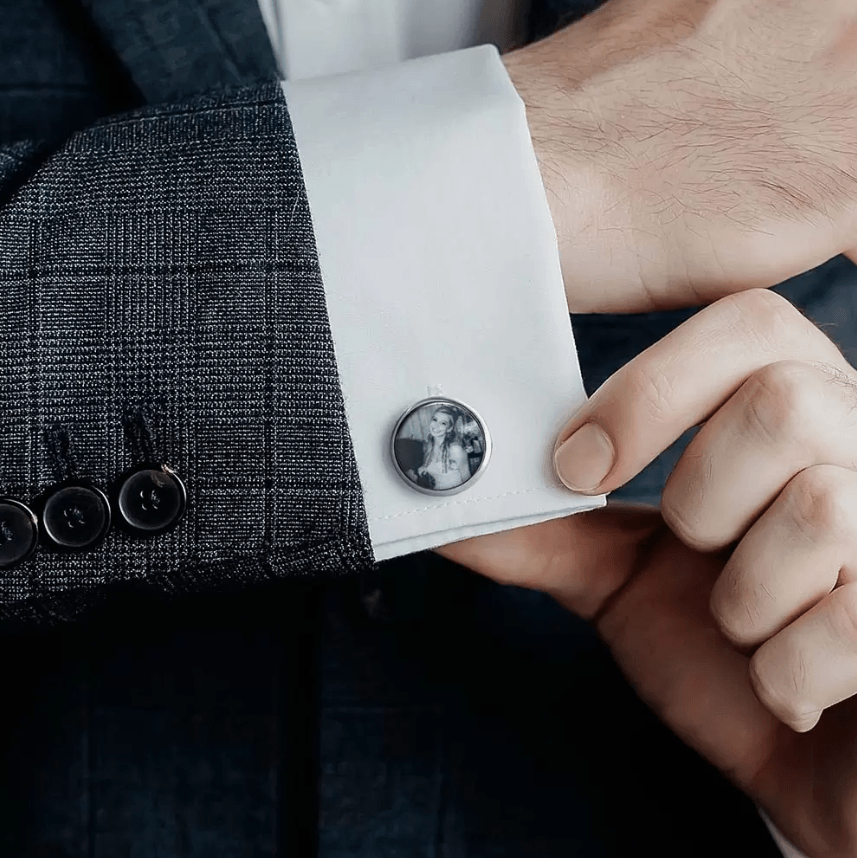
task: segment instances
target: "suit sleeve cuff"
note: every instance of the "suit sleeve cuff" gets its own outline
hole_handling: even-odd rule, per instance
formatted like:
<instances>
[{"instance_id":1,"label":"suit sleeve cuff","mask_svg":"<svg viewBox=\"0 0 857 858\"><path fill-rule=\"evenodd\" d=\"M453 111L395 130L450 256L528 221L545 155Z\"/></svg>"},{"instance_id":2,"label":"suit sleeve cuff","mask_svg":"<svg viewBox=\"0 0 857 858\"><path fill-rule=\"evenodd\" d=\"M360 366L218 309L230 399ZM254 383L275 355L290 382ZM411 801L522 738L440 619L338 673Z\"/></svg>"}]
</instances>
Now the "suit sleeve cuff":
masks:
<instances>
[{"instance_id":1,"label":"suit sleeve cuff","mask_svg":"<svg viewBox=\"0 0 857 858\"><path fill-rule=\"evenodd\" d=\"M553 440L564 422L585 400L565 299L555 234L528 130L524 109L495 48L488 46L425 58L366 72L283 84L307 187L336 354L376 558L384 559L482 534L538 522L603 505L605 499L576 496L557 482L552 466ZM493 441L493 455L481 478L454 495L425 495L403 480L392 462L390 439L397 420L415 401L441 395L466 404L480 414Z\"/></svg>"}]
</instances>

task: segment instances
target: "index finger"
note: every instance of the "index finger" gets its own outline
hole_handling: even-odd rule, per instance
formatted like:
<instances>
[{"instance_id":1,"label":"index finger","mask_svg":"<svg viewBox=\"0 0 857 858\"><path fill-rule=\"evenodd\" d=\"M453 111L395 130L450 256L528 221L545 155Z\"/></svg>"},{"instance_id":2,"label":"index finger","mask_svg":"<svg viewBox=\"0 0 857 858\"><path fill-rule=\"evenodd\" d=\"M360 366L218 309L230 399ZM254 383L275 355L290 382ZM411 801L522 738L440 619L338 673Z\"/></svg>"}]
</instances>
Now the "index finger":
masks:
<instances>
[{"instance_id":1,"label":"index finger","mask_svg":"<svg viewBox=\"0 0 857 858\"><path fill-rule=\"evenodd\" d=\"M757 289L728 296L705 308L611 376L565 426L558 438L555 453L556 474L570 488L584 494L610 492L631 479L690 428L703 422L728 400L751 375L771 363L788 360L824 363L850 373L851 368L831 341L784 298L773 292Z\"/></svg>"}]
</instances>

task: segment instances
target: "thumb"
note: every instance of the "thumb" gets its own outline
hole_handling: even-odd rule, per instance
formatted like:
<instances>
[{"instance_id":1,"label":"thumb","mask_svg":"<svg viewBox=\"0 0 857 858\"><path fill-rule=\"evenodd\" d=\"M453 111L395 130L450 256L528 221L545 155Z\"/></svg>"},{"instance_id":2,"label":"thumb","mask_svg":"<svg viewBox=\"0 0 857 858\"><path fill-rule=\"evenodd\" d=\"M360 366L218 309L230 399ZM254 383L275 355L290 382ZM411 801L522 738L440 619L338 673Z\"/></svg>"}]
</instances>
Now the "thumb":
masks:
<instances>
[{"instance_id":1,"label":"thumb","mask_svg":"<svg viewBox=\"0 0 857 858\"><path fill-rule=\"evenodd\" d=\"M567 487L584 494L610 492L630 480L688 429L710 418L752 374L769 364L785 360L820 362L848 367L832 342L783 297L765 290L752 290L724 298L704 309L627 364L607 380L559 434L554 459L558 476Z\"/></svg>"}]
</instances>

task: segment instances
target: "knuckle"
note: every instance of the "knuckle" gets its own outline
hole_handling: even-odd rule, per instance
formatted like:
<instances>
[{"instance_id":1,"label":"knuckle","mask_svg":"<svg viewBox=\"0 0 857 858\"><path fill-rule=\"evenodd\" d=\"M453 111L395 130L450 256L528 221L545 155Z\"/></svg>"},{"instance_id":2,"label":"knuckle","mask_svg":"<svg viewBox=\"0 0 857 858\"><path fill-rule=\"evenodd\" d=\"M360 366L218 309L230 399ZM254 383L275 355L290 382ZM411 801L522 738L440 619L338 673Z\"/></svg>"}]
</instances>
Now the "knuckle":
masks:
<instances>
[{"instance_id":1,"label":"knuckle","mask_svg":"<svg viewBox=\"0 0 857 858\"><path fill-rule=\"evenodd\" d=\"M687 493L676 489L674 485L667 484L662 495L661 508L662 517L669 528L684 544L693 549L702 552L713 550L719 546L713 543L705 527L705 523L700 516L696 506L688 502Z\"/></svg>"},{"instance_id":2,"label":"knuckle","mask_svg":"<svg viewBox=\"0 0 857 858\"><path fill-rule=\"evenodd\" d=\"M750 571L735 560L740 550L729 561L712 589L709 606L711 614L724 637L735 646L741 648L753 646L761 642L768 624L765 619L772 603L772 594L767 588L754 579Z\"/></svg>"},{"instance_id":3,"label":"knuckle","mask_svg":"<svg viewBox=\"0 0 857 858\"><path fill-rule=\"evenodd\" d=\"M805 327L806 321L800 312L786 299L777 293L767 289L754 288L734 294L722 300L729 302L737 315L739 323L745 332L770 349L779 351L782 347L783 342L792 340L796 326Z\"/></svg>"},{"instance_id":4,"label":"knuckle","mask_svg":"<svg viewBox=\"0 0 857 858\"><path fill-rule=\"evenodd\" d=\"M839 588L831 595L830 604L830 609L827 615L830 629L834 639L850 646L851 650L857 650L857 587L852 585Z\"/></svg>"},{"instance_id":5,"label":"knuckle","mask_svg":"<svg viewBox=\"0 0 857 858\"><path fill-rule=\"evenodd\" d=\"M711 308L720 307L728 310L727 321L729 328L750 353L775 355L796 354L812 354L826 362L837 365L842 362L842 354L835 344L795 306L779 294L770 290L756 288L733 294L721 299Z\"/></svg>"},{"instance_id":6,"label":"knuckle","mask_svg":"<svg viewBox=\"0 0 857 858\"><path fill-rule=\"evenodd\" d=\"M753 615L752 608L747 601L738 595L740 589L733 584L731 592L722 588L713 592L710 604L710 610L714 620L724 637L732 644L737 647L743 647L751 645L754 641L751 629L755 619ZM741 610L735 610L739 605Z\"/></svg>"},{"instance_id":7,"label":"knuckle","mask_svg":"<svg viewBox=\"0 0 857 858\"><path fill-rule=\"evenodd\" d=\"M736 615L732 599L721 596L711 596L710 611L712 616L723 636L734 646L743 647L749 644L743 625Z\"/></svg>"},{"instance_id":8,"label":"knuckle","mask_svg":"<svg viewBox=\"0 0 857 858\"><path fill-rule=\"evenodd\" d=\"M796 361L780 361L765 366L752 375L743 386L744 412L749 431L760 436L768 443L779 443L783 441L801 441L811 425L810 418L817 404L816 386L818 381L811 367Z\"/></svg>"},{"instance_id":9,"label":"knuckle","mask_svg":"<svg viewBox=\"0 0 857 858\"><path fill-rule=\"evenodd\" d=\"M756 695L766 708L782 721L789 723L802 722L818 710L808 698L808 667L804 656L799 647L789 647L787 651L778 654L787 659L787 668L783 671L781 661L774 670L765 656L768 645L764 645L753 657L750 662L750 677Z\"/></svg>"},{"instance_id":10,"label":"knuckle","mask_svg":"<svg viewBox=\"0 0 857 858\"><path fill-rule=\"evenodd\" d=\"M831 395L831 399L835 400L838 411L844 418L844 422L848 429L854 428L857 411L857 381L853 369L849 372L845 371L842 367L828 361L816 361L812 365L819 373L825 387Z\"/></svg>"},{"instance_id":11,"label":"knuckle","mask_svg":"<svg viewBox=\"0 0 857 858\"><path fill-rule=\"evenodd\" d=\"M832 466L818 465L803 470L790 481L785 490L785 498L791 518L800 531L812 537L822 534L837 534L854 530L851 520L855 514L854 493L844 483L840 469Z\"/></svg>"}]
</instances>

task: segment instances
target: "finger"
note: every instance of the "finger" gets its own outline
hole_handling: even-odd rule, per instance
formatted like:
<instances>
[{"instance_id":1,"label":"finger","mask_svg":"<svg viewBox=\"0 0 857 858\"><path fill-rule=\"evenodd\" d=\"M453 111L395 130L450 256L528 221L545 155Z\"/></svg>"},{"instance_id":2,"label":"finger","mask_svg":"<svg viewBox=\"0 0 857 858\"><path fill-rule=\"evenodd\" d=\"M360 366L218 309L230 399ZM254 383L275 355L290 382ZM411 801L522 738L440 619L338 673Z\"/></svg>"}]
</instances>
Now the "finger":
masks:
<instances>
[{"instance_id":1,"label":"finger","mask_svg":"<svg viewBox=\"0 0 857 858\"><path fill-rule=\"evenodd\" d=\"M760 647L750 661L751 681L759 699L771 712L797 732L807 732L817 723L823 711L857 693L857 584L852 583L836 589L814 607Z\"/></svg>"},{"instance_id":2,"label":"finger","mask_svg":"<svg viewBox=\"0 0 857 858\"><path fill-rule=\"evenodd\" d=\"M772 637L813 607L839 584L854 582L857 568L857 473L845 468L823 465L806 469L793 478L779 497L742 539L719 576L711 595L711 610L721 629L732 642L742 646L757 646Z\"/></svg>"},{"instance_id":3,"label":"finger","mask_svg":"<svg viewBox=\"0 0 857 858\"><path fill-rule=\"evenodd\" d=\"M784 360L768 365L752 375L730 399L701 428L677 463L664 489L661 511L675 533L688 545L702 551L720 549L740 538L797 473L819 463L853 468L857 462L857 384L843 372L826 366Z\"/></svg>"},{"instance_id":4,"label":"finger","mask_svg":"<svg viewBox=\"0 0 857 858\"><path fill-rule=\"evenodd\" d=\"M708 418L750 375L770 363L790 359L831 364L846 371L848 365L832 343L781 296L765 290L752 290L722 299L703 310L641 354L607 380L561 432L554 459L558 475L569 488L585 493L609 492L628 481L689 428Z\"/></svg>"},{"instance_id":5,"label":"finger","mask_svg":"<svg viewBox=\"0 0 857 858\"><path fill-rule=\"evenodd\" d=\"M776 720L761 703L749 683L749 657L736 650L718 631L708 608L710 589L722 565L716 557L694 553L669 532L639 557L637 573L610 603L599 619L597 629L639 695L676 734L745 787L771 754Z\"/></svg>"}]
</instances>

